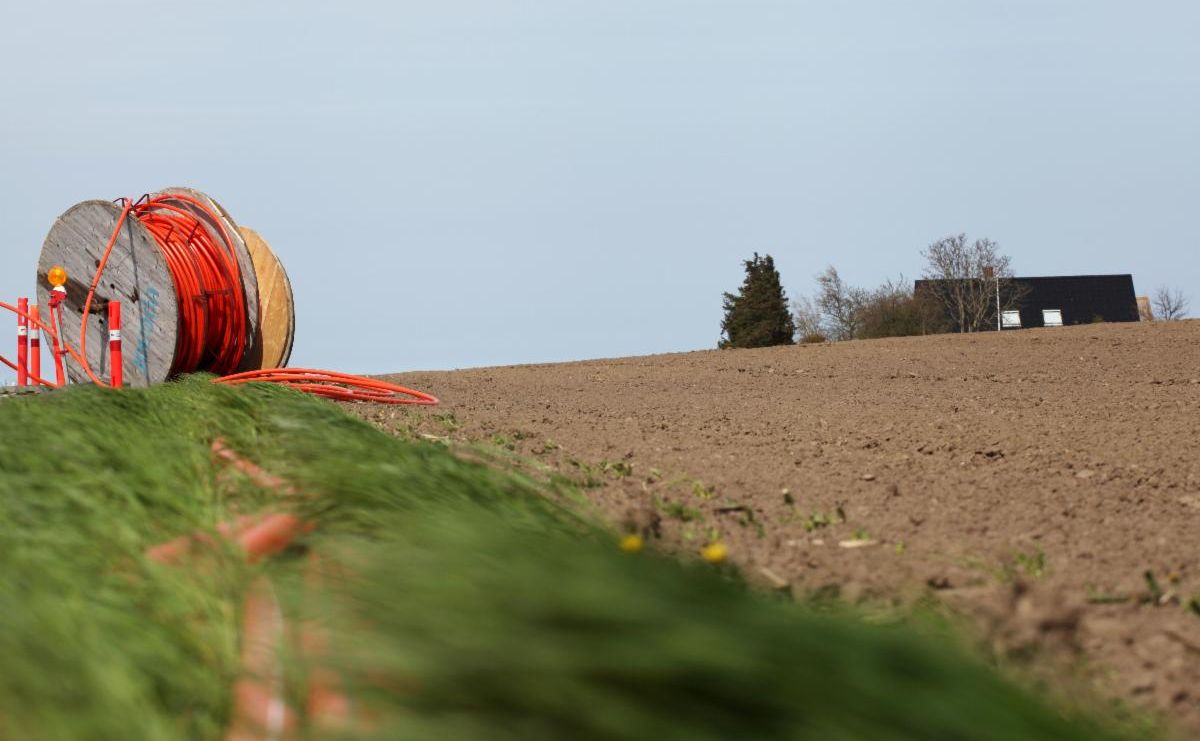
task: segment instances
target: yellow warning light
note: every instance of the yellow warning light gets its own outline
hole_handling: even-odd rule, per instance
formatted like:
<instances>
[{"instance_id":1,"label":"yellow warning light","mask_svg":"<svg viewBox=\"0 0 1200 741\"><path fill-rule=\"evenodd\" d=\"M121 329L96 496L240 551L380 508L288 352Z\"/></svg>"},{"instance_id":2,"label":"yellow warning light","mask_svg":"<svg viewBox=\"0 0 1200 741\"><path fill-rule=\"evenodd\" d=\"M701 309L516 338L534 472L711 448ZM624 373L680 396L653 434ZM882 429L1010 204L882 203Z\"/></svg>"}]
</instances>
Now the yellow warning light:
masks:
<instances>
[{"instance_id":1,"label":"yellow warning light","mask_svg":"<svg viewBox=\"0 0 1200 741\"><path fill-rule=\"evenodd\" d=\"M68 275L65 269L60 266L54 266L49 271L47 275L50 285L57 288L65 285L68 279Z\"/></svg>"}]
</instances>

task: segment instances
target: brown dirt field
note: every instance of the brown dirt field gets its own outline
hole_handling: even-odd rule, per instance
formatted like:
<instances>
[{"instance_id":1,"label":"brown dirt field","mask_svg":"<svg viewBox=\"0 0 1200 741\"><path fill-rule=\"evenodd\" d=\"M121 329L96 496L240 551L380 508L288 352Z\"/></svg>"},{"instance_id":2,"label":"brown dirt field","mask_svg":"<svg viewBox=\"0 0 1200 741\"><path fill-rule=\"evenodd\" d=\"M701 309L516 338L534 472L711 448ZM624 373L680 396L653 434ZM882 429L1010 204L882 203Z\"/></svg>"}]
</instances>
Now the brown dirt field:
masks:
<instances>
[{"instance_id":1,"label":"brown dirt field","mask_svg":"<svg viewBox=\"0 0 1200 741\"><path fill-rule=\"evenodd\" d=\"M403 432L494 444L593 486L586 493L614 523L658 533L664 548L695 551L718 536L750 577L795 594L837 594L846 599L906 601L931 594L978 625L996 655L1074 668L1057 676L1084 677L1106 694L1160 711L1187 736L1200 734L1200 320L1173 323L1096 325L994 334L913 338L398 375L390 379L439 395L444 405L434 412L365 407L362 415Z\"/></svg>"}]
</instances>

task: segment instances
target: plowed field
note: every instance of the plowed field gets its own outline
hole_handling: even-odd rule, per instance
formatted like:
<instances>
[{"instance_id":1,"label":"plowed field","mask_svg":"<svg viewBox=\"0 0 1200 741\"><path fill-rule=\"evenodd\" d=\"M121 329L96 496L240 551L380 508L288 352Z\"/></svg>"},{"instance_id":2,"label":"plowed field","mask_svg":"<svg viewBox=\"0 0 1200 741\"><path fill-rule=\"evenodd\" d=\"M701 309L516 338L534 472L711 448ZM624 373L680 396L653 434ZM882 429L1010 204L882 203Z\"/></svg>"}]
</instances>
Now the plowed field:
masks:
<instances>
[{"instance_id":1,"label":"plowed field","mask_svg":"<svg viewBox=\"0 0 1200 741\"><path fill-rule=\"evenodd\" d=\"M1200 320L926 337L397 375L388 379L430 391L444 400L437 416L365 407L361 412L380 424L415 434L483 444L534 460L581 483L602 512L623 527L640 528L667 548L693 552L717 538L750 576L773 588L867 601L910 600L929 593L973 620L1000 655L1044 657L1059 666L1077 666L1103 693L1156 709L1189 733L1200 736Z\"/></svg>"}]
</instances>

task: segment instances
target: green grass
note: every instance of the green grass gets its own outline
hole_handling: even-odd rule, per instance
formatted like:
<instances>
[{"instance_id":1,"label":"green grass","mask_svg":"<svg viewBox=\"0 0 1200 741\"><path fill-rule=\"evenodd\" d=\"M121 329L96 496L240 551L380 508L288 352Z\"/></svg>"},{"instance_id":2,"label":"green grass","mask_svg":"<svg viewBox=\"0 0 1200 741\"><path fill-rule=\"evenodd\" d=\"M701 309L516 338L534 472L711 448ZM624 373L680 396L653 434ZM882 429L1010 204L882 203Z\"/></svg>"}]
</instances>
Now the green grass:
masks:
<instances>
[{"instance_id":1,"label":"green grass","mask_svg":"<svg viewBox=\"0 0 1200 741\"><path fill-rule=\"evenodd\" d=\"M1040 700L961 651L956 640L901 624L870 624L840 608L810 609L749 591L731 570L654 555L620 553L614 535L546 493L533 479L455 458L444 446L390 438L328 403L271 387L226 388L195 379L142 391L114 392L91 388L0 401L0 739L220 739L230 712L229 689L238 672L238 605L249 580L264 572L275 582L293 616L326 625L332 645L321 661L343 673L353 700L373 718L368 734L378 738L455 739L1105 739L1119 736ZM218 474L208 448L214 436L312 496L289 504L319 524L304 546L324 556L331 575L317 592L301 576L306 560L298 548L255 568L228 551L186 568L163 567L142 557L146 547L279 502L246 480ZM313 660L292 656L291 692L299 696Z\"/></svg>"}]
</instances>

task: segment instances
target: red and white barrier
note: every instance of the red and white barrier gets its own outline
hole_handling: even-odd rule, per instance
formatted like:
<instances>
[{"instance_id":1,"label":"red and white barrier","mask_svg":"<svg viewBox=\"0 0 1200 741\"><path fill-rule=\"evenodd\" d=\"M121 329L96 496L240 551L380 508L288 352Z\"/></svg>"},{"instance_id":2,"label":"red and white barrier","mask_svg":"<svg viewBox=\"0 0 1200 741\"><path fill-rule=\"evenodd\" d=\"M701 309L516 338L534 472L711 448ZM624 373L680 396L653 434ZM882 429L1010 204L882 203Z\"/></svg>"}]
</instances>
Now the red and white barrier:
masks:
<instances>
[{"instance_id":1,"label":"red and white barrier","mask_svg":"<svg viewBox=\"0 0 1200 741\"><path fill-rule=\"evenodd\" d=\"M113 387L120 388L123 384L122 350L121 331L121 303L116 301L110 301L108 307L109 351L110 373L110 382Z\"/></svg>"},{"instance_id":2,"label":"red and white barrier","mask_svg":"<svg viewBox=\"0 0 1200 741\"><path fill-rule=\"evenodd\" d=\"M28 386L28 321L26 316L29 308L29 300L25 298L18 298L17 305L18 309L17 320L17 386L22 387Z\"/></svg>"},{"instance_id":3,"label":"red and white barrier","mask_svg":"<svg viewBox=\"0 0 1200 741\"><path fill-rule=\"evenodd\" d=\"M30 317L34 320L30 323L29 330L29 371L31 376L37 379L41 379L41 360L40 341L41 335L40 324L40 306L35 304L30 307Z\"/></svg>"}]
</instances>

